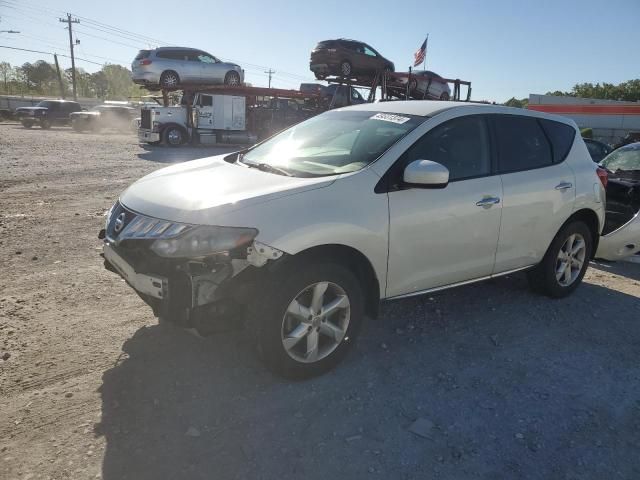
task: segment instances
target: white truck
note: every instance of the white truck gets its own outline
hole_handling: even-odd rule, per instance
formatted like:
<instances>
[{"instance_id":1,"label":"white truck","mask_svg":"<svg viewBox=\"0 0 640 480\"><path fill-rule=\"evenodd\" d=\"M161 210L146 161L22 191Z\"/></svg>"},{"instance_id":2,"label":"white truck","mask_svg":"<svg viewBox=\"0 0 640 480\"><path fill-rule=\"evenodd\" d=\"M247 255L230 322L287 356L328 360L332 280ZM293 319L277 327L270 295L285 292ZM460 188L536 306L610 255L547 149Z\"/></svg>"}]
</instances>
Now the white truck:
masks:
<instances>
[{"instance_id":1,"label":"white truck","mask_svg":"<svg viewBox=\"0 0 640 480\"><path fill-rule=\"evenodd\" d=\"M191 102L184 101L190 96L185 95L180 105L170 106L145 106L141 108L140 125L138 129L138 137L140 142L152 144L158 144L163 141L170 146L178 146L196 137L199 142L205 144L228 143L250 143L253 136L246 131L246 97L242 96L212 94L208 93L195 93Z\"/></svg>"}]
</instances>

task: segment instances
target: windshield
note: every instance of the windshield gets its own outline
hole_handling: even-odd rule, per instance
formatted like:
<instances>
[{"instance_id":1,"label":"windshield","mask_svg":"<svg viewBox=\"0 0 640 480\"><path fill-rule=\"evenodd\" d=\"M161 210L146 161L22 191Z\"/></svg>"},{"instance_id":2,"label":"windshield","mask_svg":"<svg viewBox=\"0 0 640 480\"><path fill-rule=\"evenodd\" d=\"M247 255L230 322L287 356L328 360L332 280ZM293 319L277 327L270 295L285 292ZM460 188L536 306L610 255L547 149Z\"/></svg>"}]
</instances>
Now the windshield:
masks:
<instances>
[{"instance_id":1,"label":"windshield","mask_svg":"<svg viewBox=\"0 0 640 480\"><path fill-rule=\"evenodd\" d=\"M617 149L608 155L601 163L602 166L611 171L614 172L618 170L640 170L640 143Z\"/></svg>"},{"instance_id":2,"label":"windshield","mask_svg":"<svg viewBox=\"0 0 640 480\"><path fill-rule=\"evenodd\" d=\"M375 160L391 146L425 120L425 117L401 114L381 113L373 111L346 111L327 112L312 118L280 133L271 139L249 151L241 158L242 163L275 167L293 176L321 176L341 174L360 170Z\"/></svg>"},{"instance_id":3,"label":"windshield","mask_svg":"<svg viewBox=\"0 0 640 480\"><path fill-rule=\"evenodd\" d=\"M52 104L52 102L50 101L41 101L35 106L40 107L50 108Z\"/></svg>"}]
</instances>

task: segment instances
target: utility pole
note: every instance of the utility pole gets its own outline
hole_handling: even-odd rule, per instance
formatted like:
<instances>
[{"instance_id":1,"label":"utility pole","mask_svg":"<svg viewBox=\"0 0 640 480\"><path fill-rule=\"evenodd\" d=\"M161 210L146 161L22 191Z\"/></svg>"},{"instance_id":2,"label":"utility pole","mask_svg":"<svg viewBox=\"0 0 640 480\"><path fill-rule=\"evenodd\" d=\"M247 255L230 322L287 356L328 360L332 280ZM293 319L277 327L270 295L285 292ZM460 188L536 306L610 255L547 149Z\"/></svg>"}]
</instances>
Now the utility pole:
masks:
<instances>
[{"instance_id":1,"label":"utility pole","mask_svg":"<svg viewBox=\"0 0 640 480\"><path fill-rule=\"evenodd\" d=\"M54 54L54 57L57 74L58 81L59 85L60 93L62 99L65 99L65 95L64 88L62 80L61 73L59 66L58 59L56 54Z\"/></svg>"},{"instance_id":2,"label":"utility pole","mask_svg":"<svg viewBox=\"0 0 640 480\"><path fill-rule=\"evenodd\" d=\"M268 88L271 88L271 84L272 74L273 74L277 73L270 68L269 70L264 72L265 73L267 73L269 75Z\"/></svg>"},{"instance_id":3,"label":"utility pole","mask_svg":"<svg viewBox=\"0 0 640 480\"><path fill-rule=\"evenodd\" d=\"M77 101L76 78L75 66L74 51L74 46L72 32L72 24L81 22L77 19L72 19L72 15L69 13L67 13L67 19L59 18L60 22L68 24L69 39L71 60L72 68L72 85L73 95L74 101Z\"/></svg>"}]
</instances>

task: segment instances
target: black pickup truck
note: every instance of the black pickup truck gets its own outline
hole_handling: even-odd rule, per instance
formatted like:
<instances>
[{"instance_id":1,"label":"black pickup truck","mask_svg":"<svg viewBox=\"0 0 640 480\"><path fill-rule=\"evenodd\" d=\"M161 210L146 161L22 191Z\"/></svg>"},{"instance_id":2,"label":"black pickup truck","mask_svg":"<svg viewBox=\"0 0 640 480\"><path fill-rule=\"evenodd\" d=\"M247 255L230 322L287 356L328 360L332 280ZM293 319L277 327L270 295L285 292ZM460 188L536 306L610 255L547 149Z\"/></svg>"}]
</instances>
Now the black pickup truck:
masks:
<instances>
[{"instance_id":1,"label":"black pickup truck","mask_svg":"<svg viewBox=\"0 0 640 480\"><path fill-rule=\"evenodd\" d=\"M45 100L32 107L21 107L16 110L15 114L25 128L30 128L35 125L39 125L42 129L47 129L55 125L69 125L71 121L70 117L71 113L81 111L81 107L77 102L61 100Z\"/></svg>"}]
</instances>

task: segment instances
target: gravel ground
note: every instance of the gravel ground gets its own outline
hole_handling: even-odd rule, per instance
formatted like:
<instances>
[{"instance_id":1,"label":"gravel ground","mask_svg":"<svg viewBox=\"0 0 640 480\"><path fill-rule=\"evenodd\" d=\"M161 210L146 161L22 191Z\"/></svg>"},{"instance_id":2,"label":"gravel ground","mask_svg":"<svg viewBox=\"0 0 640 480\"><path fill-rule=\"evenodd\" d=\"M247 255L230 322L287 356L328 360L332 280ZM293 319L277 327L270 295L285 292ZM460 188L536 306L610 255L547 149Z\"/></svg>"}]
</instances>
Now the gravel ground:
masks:
<instances>
[{"instance_id":1,"label":"gravel ground","mask_svg":"<svg viewBox=\"0 0 640 480\"><path fill-rule=\"evenodd\" d=\"M103 269L97 233L104 221L103 214L124 187L137 178L170 162L207 156L221 151L209 148L143 149L131 135L75 133L67 129L27 130L11 124L0 124L0 469L0 479L343 479L379 478L400 479L565 479L640 478L640 264L592 264L582 285L570 298L553 301L530 292L521 274L419 298L384 304L379 319L366 322L359 342L339 369L311 381L292 383L273 376L262 367L238 331L203 339L176 328L158 325L149 309L119 278Z\"/></svg>"}]
</instances>

